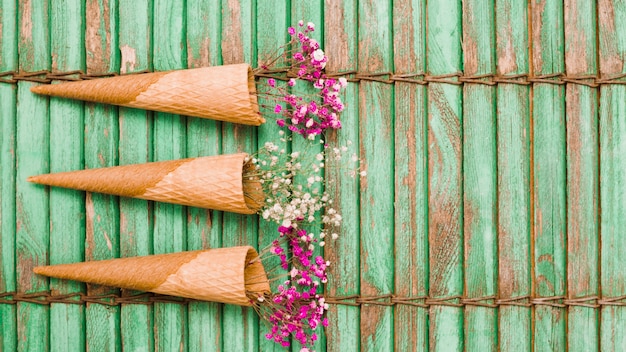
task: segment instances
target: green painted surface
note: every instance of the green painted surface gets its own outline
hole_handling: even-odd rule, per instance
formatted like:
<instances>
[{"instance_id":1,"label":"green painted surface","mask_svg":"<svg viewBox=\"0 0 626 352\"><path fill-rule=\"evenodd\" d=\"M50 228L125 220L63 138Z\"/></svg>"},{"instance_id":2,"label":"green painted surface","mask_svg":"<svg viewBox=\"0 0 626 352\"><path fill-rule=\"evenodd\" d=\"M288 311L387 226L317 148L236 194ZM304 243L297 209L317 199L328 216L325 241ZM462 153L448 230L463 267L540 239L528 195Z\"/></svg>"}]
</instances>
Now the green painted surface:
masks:
<instances>
[{"instance_id":1,"label":"green painted surface","mask_svg":"<svg viewBox=\"0 0 626 352\"><path fill-rule=\"evenodd\" d=\"M500 84L496 93L497 121L498 219L498 289L501 297L517 297L531 295L530 233L531 215L530 192L530 89L526 86L511 84ZM497 0L496 5L496 52L498 73L504 75L528 74L529 70L529 56L527 52L529 36L528 31L527 3L522 1L507 1ZM532 339L531 324L531 308L517 306L501 306L498 313L498 346L501 351L530 351Z\"/></svg>"},{"instance_id":2,"label":"green painted surface","mask_svg":"<svg viewBox=\"0 0 626 352\"><path fill-rule=\"evenodd\" d=\"M51 264L78 262L84 259L85 207L85 200L83 192L57 188L52 188L49 193L50 209L50 248L49 260ZM50 117L50 172L61 172L69 169L76 170L83 168L83 128L84 124L82 104L62 99L50 99L49 111ZM83 68L84 44L81 32L84 19L82 5L77 1L57 1L51 4L50 15L52 69L56 71L69 71ZM50 337L50 351L80 351L85 349L84 307L64 304L52 304L50 308ZM50 279L50 289L61 294L81 292L82 283L54 279Z\"/></svg>"},{"instance_id":3,"label":"green painted surface","mask_svg":"<svg viewBox=\"0 0 626 352\"><path fill-rule=\"evenodd\" d=\"M598 294L599 244L599 190L598 111L598 90L590 87L572 85L566 87L567 175L567 217L568 221L567 238L567 291L569 297L584 297ZM565 3L564 21L565 31L573 35L565 37L565 60L567 72L573 74L597 74L596 9L595 2L583 1L569 1ZM567 329L578 333L567 335L567 344L570 351L597 351L599 346L598 326L598 312L584 307L571 307L568 312Z\"/></svg>"},{"instance_id":4,"label":"green painted surface","mask_svg":"<svg viewBox=\"0 0 626 352\"><path fill-rule=\"evenodd\" d=\"M14 292L17 286L15 265L16 261L15 243L16 225L16 128L17 86L0 86L0 100L2 108L0 110L0 254L2 258L2 265L0 265L0 292ZM18 69L18 59L17 2L5 0L1 2L0 17L2 42L0 46L0 71L10 71ZM13 351L17 349L17 308L12 305L0 304L0 316L2 327L0 334L0 350Z\"/></svg>"},{"instance_id":5,"label":"green painted surface","mask_svg":"<svg viewBox=\"0 0 626 352\"><path fill-rule=\"evenodd\" d=\"M495 87L483 85L470 85L463 88L463 221L465 287L465 294L471 298L493 296L497 295L497 195L496 144ZM493 55L495 39L492 30L495 18L493 1L487 0L463 1L464 68L465 74L480 75L495 73L495 59ZM467 307L464 313L464 345L467 350L484 351L497 351L497 314L495 310L487 307Z\"/></svg>"},{"instance_id":6,"label":"green painted surface","mask_svg":"<svg viewBox=\"0 0 626 352\"><path fill-rule=\"evenodd\" d=\"M462 89L458 86L440 83L429 84L428 95L428 167L429 191L428 196L429 218L429 294L433 297L455 296L463 293L463 199L462 162L463 120ZM462 64L461 47L461 3L454 1L427 2L427 42L427 67L429 72L435 75L449 74L459 72ZM431 351L460 351L464 349L463 310L457 307L443 306L430 307L429 318L429 345Z\"/></svg>"},{"instance_id":7,"label":"green painted surface","mask_svg":"<svg viewBox=\"0 0 626 352\"><path fill-rule=\"evenodd\" d=\"M394 97L395 131L395 159L394 163L395 181L395 203L404 205L396 208L394 213L395 235L395 257L401 259L394 261L395 277L395 292L400 297L423 296L428 293L428 183L427 166L428 160L427 137L427 87L401 82L395 85ZM401 1L394 6L393 24L394 32L394 67L396 72L405 73L424 72L426 68L426 7L424 1ZM407 305L398 305L394 313L395 349L403 351L423 351L429 347L427 310Z\"/></svg>"},{"instance_id":8,"label":"green painted surface","mask_svg":"<svg viewBox=\"0 0 626 352\"><path fill-rule=\"evenodd\" d=\"M116 0L4 1L0 5L1 45L0 71L85 70L90 73L162 70L246 62L255 67L265 54L288 40L285 28L301 19L316 22L315 36L330 58L326 71L393 72L406 78L390 84L368 80L350 83L344 97L343 130L324 136L330 146L352 141L347 154L358 153L369 176L363 179L349 177L338 163L329 162L325 172L344 219L339 239L323 249L333 262L325 294L334 297L392 295L375 299L382 304L330 305L330 324L316 347L317 351L440 350L562 351L625 350L626 313L623 306L551 306L525 297L613 297L625 294L623 210L626 206L624 190L626 91L619 85L588 86L571 82L565 85L515 78L521 82L422 83L420 74L507 75L601 75L606 78L624 72L626 7L615 0L516 1L510 0L427 1L419 0L371 1L289 1L241 0L166 2ZM14 84L0 82L0 251L0 291L106 294L132 295L138 292L39 278L30 272L34 265L247 244L263 249L272 239L276 229L256 217L36 186L25 182L27 175L242 151L253 152L277 134L273 118L259 128L39 96L29 93L32 82ZM168 350L215 351L282 350L264 337L267 328L251 309L213 303L135 305L8 304L0 302L1 350L36 351L61 350L134 351ZM434 303L424 308L424 296L450 298L449 303L463 302L456 295L472 298L519 298L518 305L503 303L497 308L467 303L462 307ZM409 299L389 307L384 302Z\"/></svg>"},{"instance_id":9,"label":"green painted surface","mask_svg":"<svg viewBox=\"0 0 626 352\"><path fill-rule=\"evenodd\" d=\"M565 133L565 91L563 87L549 84L535 84L533 91L532 119L533 185L533 252L533 293L539 297L564 295L566 274L566 166ZM535 75L546 75L564 71L563 14L563 4L555 2L533 0L531 6L533 31L531 37L533 45L532 56L532 67ZM564 350L566 346L565 331L565 312L550 306L538 306L534 312L534 351Z\"/></svg>"}]
</instances>

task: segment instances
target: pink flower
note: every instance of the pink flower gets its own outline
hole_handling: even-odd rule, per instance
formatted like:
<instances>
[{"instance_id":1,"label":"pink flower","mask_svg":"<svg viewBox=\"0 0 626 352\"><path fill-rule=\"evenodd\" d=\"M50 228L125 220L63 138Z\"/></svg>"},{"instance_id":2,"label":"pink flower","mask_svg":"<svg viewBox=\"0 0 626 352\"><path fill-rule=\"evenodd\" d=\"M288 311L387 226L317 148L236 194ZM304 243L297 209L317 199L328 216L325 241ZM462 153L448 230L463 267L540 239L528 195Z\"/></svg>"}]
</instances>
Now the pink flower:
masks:
<instances>
[{"instance_id":1,"label":"pink flower","mask_svg":"<svg viewBox=\"0 0 626 352\"><path fill-rule=\"evenodd\" d=\"M276 86L276 82L274 78L269 78L268 81L268 85L272 86L270 87L274 87Z\"/></svg>"}]
</instances>

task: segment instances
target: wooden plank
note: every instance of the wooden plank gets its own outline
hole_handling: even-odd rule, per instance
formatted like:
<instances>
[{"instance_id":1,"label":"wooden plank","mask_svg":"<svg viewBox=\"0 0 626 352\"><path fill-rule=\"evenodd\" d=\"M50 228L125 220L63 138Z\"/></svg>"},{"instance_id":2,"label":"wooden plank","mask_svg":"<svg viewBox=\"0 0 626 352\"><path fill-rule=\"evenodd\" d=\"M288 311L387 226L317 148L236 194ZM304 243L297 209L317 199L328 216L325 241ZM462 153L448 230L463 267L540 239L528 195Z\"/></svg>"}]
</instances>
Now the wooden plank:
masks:
<instances>
[{"instance_id":1,"label":"wooden plank","mask_svg":"<svg viewBox=\"0 0 626 352\"><path fill-rule=\"evenodd\" d=\"M404 204L394 210L395 233L395 276L401 279L395 281L395 294L400 297L426 296L428 292L428 222L427 125L427 90L425 86L401 82L396 82L395 90L395 204ZM402 0L394 2L393 24L394 32L394 66L396 74L412 74L426 71L426 2L418 0ZM408 305L398 305L395 310L394 321L395 349L405 351L423 351L428 349L428 310Z\"/></svg>"},{"instance_id":2,"label":"wooden plank","mask_svg":"<svg viewBox=\"0 0 626 352\"><path fill-rule=\"evenodd\" d=\"M429 84L428 97L429 124L428 135L429 221L429 241L430 265L429 296L434 297L445 297L463 294L462 181L462 145L462 89L458 86L442 83ZM435 75L455 73L461 69L461 5L455 1L441 1L427 3L427 39L428 43L427 52L428 71ZM463 349L463 312L461 308L445 306L435 306L430 308L429 341L431 350L459 351Z\"/></svg>"},{"instance_id":3,"label":"wooden plank","mask_svg":"<svg viewBox=\"0 0 626 352\"><path fill-rule=\"evenodd\" d=\"M85 208L84 192L53 187L50 190L50 203L55 205L50 207L50 265L83 261L84 256ZM49 107L50 121L50 172L60 172L83 169L83 126L83 103L65 99L51 98ZM84 49L82 37L83 19L83 8L80 1L72 0L51 2L50 16L52 71L63 71L82 70L84 66ZM85 306L62 304L52 304L50 308L50 335L54 337L50 339L50 349L54 351L80 351L85 349ZM83 284L73 281L50 279L50 288L54 293L65 294L82 291Z\"/></svg>"},{"instance_id":4,"label":"wooden plank","mask_svg":"<svg viewBox=\"0 0 626 352\"><path fill-rule=\"evenodd\" d=\"M567 293L569 299L598 295L598 240L599 191L598 148L598 89L570 84L566 88L567 174ZM568 75L597 75L596 18L596 7L594 2L584 1L568 0L564 2L565 56L566 71ZM585 307L569 307L567 321L567 346L570 351L593 351L599 348L598 323L598 311Z\"/></svg>"},{"instance_id":5,"label":"wooden plank","mask_svg":"<svg viewBox=\"0 0 626 352\"><path fill-rule=\"evenodd\" d=\"M463 96L463 199L465 294L468 298L495 296L497 292L497 198L495 94L495 87L477 84L464 85ZM494 39L493 29L495 24L494 0L471 0L463 2L463 43L464 71L465 75L477 75L494 74L496 63L493 53ZM464 327L464 342L466 350L487 351L496 351L498 347L496 330L497 322L497 311L488 307L469 306L465 308Z\"/></svg>"},{"instance_id":6,"label":"wooden plank","mask_svg":"<svg viewBox=\"0 0 626 352\"><path fill-rule=\"evenodd\" d=\"M535 297L561 296L565 294L566 264L566 190L565 103L565 91L563 87L539 82L533 86L532 120L533 180L533 245L534 249L533 268L533 292ZM533 75L537 76L564 72L563 15L563 3L550 1L533 1L531 6L532 20L532 59ZM534 338L533 342L535 351L547 351L562 350L566 348L565 330L566 312L563 308L541 305L534 308Z\"/></svg>"},{"instance_id":7,"label":"wooden plank","mask_svg":"<svg viewBox=\"0 0 626 352\"><path fill-rule=\"evenodd\" d=\"M256 63L255 31L254 22L256 8L253 0L222 0L222 55L224 64L245 63ZM223 351L245 351L258 349L259 329L259 319L253 308L225 305L223 309L222 327L223 327ZM222 245L226 247L240 245L249 245L257 248L258 240L258 217L254 216L229 213L223 213L223 226ZM257 146L256 133L256 127L240 125L229 123L222 123L222 150L224 154L234 153L239 151L254 152Z\"/></svg>"},{"instance_id":8,"label":"wooden plank","mask_svg":"<svg viewBox=\"0 0 626 352\"><path fill-rule=\"evenodd\" d=\"M97 1L93 0L86 3L86 25L85 29L86 69L88 74L111 72L117 72L119 65L117 51L116 5L114 1ZM119 210L118 197L96 193L86 193L86 260L103 260L119 257ZM119 131L117 108L109 105L85 103L85 168L95 168L113 166L117 164L118 140ZM119 350L121 346L120 308L96 304L87 304L87 345L90 350L109 351ZM96 295L119 294L119 289L95 285L88 285L88 294Z\"/></svg>"},{"instance_id":9,"label":"wooden plank","mask_svg":"<svg viewBox=\"0 0 626 352\"><path fill-rule=\"evenodd\" d=\"M363 165L368 177L361 179L360 206L360 242L361 246L360 265L360 283L362 296L374 296L394 293L394 261L393 257L394 237L394 132L393 87L384 83L361 81L359 89L359 147ZM389 15L392 10L390 2L366 1L358 3L358 28L359 47L358 67L361 72L386 72L391 71L393 63L392 21ZM376 305L362 305L361 310L361 350L366 351L392 350L394 343L393 335L394 331L393 311L392 307Z\"/></svg>"},{"instance_id":10,"label":"wooden plank","mask_svg":"<svg viewBox=\"0 0 626 352\"><path fill-rule=\"evenodd\" d=\"M16 131L16 267L17 291L23 293L49 290L48 279L32 273L33 267L46 264L49 253L49 201L48 192L45 187L31 184L25 180L29 176L49 172L49 130L48 99L31 93L29 88L36 84L29 82L19 82L18 87L18 97ZM33 71L50 69L49 19L48 2L39 2L23 1L18 3L19 33L19 69L23 71ZM50 346L49 336L49 307L20 301L17 306L18 336L17 351L31 351L48 350Z\"/></svg>"},{"instance_id":11,"label":"wooden plank","mask_svg":"<svg viewBox=\"0 0 626 352\"><path fill-rule=\"evenodd\" d=\"M177 3L169 1L154 1L153 30L153 63L155 71L161 71L185 68L187 60L185 48L185 13L183 3ZM185 206L154 202L154 218L153 248L155 254L177 252L186 250L186 221L187 210ZM156 112L154 116L153 131L153 156L155 161L179 159L186 157L186 119L182 116ZM187 341L186 330L186 307L172 303L155 303L154 310L155 348L159 350L185 350Z\"/></svg>"},{"instance_id":12,"label":"wooden plank","mask_svg":"<svg viewBox=\"0 0 626 352\"><path fill-rule=\"evenodd\" d=\"M212 66L221 64L220 48L221 30L220 26L221 16L221 3L214 1L187 0L186 11L187 64L189 68ZM222 306L217 303L201 302L189 303L188 312L188 345L190 351L220 351L222 344L221 319ZM222 225L222 212L192 207L187 207L187 246L189 250L221 247ZM191 157L221 154L221 123L210 119L187 117L187 156Z\"/></svg>"},{"instance_id":13,"label":"wooden plank","mask_svg":"<svg viewBox=\"0 0 626 352\"><path fill-rule=\"evenodd\" d=\"M529 87L513 84L500 84L497 88L497 145L498 195L498 279L499 297L506 299L530 295L531 291L530 262L530 120ZM528 27L527 4L522 1L496 0L496 44L498 74L503 75L527 74L529 69L528 44ZM519 306L500 306L498 314L498 348L502 351L531 351L531 309Z\"/></svg>"},{"instance_id":14,"label":"wooden plank","mask_svg":"<svg viewBox=\"0 0 626 352\"><path fill-rule=\"evenodd\" d=\"M4 84L0 86L0 101L2 105L0 112L0 254L2 261L0 268L0 292L14 292L16 288L16 250L15 246L16 236L16 122L17 86L13 85ZM0 44L0 72L18 70L18 43L17 2L13 0L5 0L0 3L1 8L0 23L0 36L2 40ZM15 305L5 304L0 304L0 315L2 323L2 328L0 334L0 350L7 351L17 351L17 310Z\"/></svg>"},{"instance_id":15,"label":"wooden plank","mask_svg":"<svg viewBox=\"0 0 626 352\"><path fill-rule=\"evenodd\" d=\"M145 70L151 68L151 53L152 1L144 0L119 0L119 22L120 73L130 73ZM120 256L126 257L152 254L152 212L149 202L142 200L127 198L119 198L120 214ZM152 120L152 114L142 110L119 108L119 165L147 162L151 160ZM121 307L120 318L120 327L124 348L128 350L154 350L153 307L146 305L125 305ZM122 291L125 296L136 292Z\"/></svg>"},{"instance_id":16,"label":"wooden plank","mask_svg":"<svg viewBox=\"0 0 626 352\"><path fill-rule=\"evenodd\" d=\"M325 255L331 263L326 291L329 296L338 297L356 295L360 294L360 256L359 179L348 175L341 167L341 163L330 158L326 163L327 192L334 198L335 204L342 216L342 224L340 229L335 229L340 236L334 241L329 241L325 249ZM355 2L340 2L329 0L324 4L324 48L329 58L326 68L327 72L353 71L357 69L357 41L358 9ZM328 351L336 351L359 350L360 340L360 307L341 305L331 305L328 312L329 325L326 332ZM345 155L359 154L359 108L358 83L349 83L342 98L346 107L341 115L342 129L328 134L326 138L329 145L343 145L349 148ZM353 143L348 146L348 140Z\"/></svg>"},{"instance_id":17,"label":"wooden plank","mask_svg":"<svg viewBox=\"0 0 626 352\"><path fill-rule=\"evenodd\" d=\"M626 193L624 187L626 180L626 87L621 85L602 86L600 93L600 195L601 222L600 227L600 278L601 296L606 298L625 295L626 289L626 273L624 269L624 258L626 258L626 237L624 230L626 223L624 212L626 205ZM609 77L626 72L624 66L626 51L624 44L626 33L624 18L626 18L626 4L620 2L601 0L598 4L598 17L600 72L603 77ZM626 337L623 333L626 329L626 310L619 306L602 306L600 313L600 351L626 350Z\"/></svg>"},{"instance_id":18,"label":"wooden plank","mask_svg":"<svg viewBox=\"0 0 626 352\"><path fill-rule=\"evenodd\" d=\"M289 41L288 31L290 10L287 2L257 2L257 30L256 34L258 65L276 54L277 49ZM267 141L278 144L281 137L278 132L282 129L276 124L276 118L267 114L261 109L267 122L257 128L258 138L257 149L261 149ZM276 223L259 218L259 224L258 241L260 249L268 248L278 235ZM259 349L263 351L285 351L282 346L272 340L268 340L265 335L271 331L271 324L261 319L259 328ZM271 105L276 102L262 93L269 89L266 78L262 78L257 81L258 100L260 105ZM280 267L280 259L266 256L263 263L267 271ZM277 288L284 280L275 280L270 283L273 292L278 292ZM276 87L287 88L286 82L276 81ZM282 145L289 147L287 143Z\"/></svg>"}]
</instances>

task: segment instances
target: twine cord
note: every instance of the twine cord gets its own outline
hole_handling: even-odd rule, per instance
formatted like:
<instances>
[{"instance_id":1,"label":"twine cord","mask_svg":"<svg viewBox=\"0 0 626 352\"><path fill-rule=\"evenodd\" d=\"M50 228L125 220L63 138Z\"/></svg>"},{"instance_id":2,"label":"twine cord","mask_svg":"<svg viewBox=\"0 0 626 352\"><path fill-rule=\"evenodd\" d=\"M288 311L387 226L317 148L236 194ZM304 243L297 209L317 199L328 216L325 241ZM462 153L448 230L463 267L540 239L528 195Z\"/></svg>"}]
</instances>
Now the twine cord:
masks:
<instances>
[{"instance_id":1,"label":"twine cord","mask_svg":"<svg viewBox=\"0 0 626 352\"><path fill-rule=\"evenodd\" d=\"M402 297L391 294L371 296L348 295L344 296L326 296L325 302L332 305L339 305L359 307L366 305L391 306L410 306L428 309L434 306L444 306L461 308L470 307L498 308L508 306L516 306L528 308L539 306L547 306L555 308L566 309L570 307L583 307L593 309L600 309L606 306L617 306L626 307L626 295L610 297L589 296L570 298L564 296L532 297L528 295L504 298L499 298L495 296L475 297L466 297L458 295L445 297L413 296ZM155 303L170 303L186 305L192 302L204 302L199 300L149 293L144 293L127 295L123 289L121 294L90 295L79 292L66 294L54 294L50 291L44 291L29 293L22 293L10 292L0 293L0 304L14 305L22 302L46 305L57 303L83 305L88 303L115 306L123 304L132 304L151 305Z\"/></svg>"},{"instance_id":2,"label":"twine cord","mask_svg":"<svg viewBox=\"0 0 626 352\"><path fill-rule=\"evenodd\" d=\"M356 82L367 81L394 84L399 82L426 85L433 83L442 83L455 85L478 84L493 86L500 84L515 84L519 85L546 84L560 85L571 84L583 85L592 88L597 88L603 85L626 85L626 73L611 75L588 74L584 75L568 75L564 72L542 75L520 74L496 74L466 75L461 72L439 75L431 75L425 72L407 73L381 72L358 72L353 70L338 72L326 72L326 76L332 78L345 78L350 82ZM90 74L86 74L79 70L57 72L42 70L43 71L26 72L10 71L0 72L0 83L15 84L20 81L27 81L41 83L50 83L54 81L76 81L118 76L118 72L110 72ZM268 69L256 68L252 71L256 78L271 78L284 81L297 77L296 72L287 68L280 68ZM151 72L145 69L144 71L123 74L131 75Z\"/></svg>"}]
</instances>

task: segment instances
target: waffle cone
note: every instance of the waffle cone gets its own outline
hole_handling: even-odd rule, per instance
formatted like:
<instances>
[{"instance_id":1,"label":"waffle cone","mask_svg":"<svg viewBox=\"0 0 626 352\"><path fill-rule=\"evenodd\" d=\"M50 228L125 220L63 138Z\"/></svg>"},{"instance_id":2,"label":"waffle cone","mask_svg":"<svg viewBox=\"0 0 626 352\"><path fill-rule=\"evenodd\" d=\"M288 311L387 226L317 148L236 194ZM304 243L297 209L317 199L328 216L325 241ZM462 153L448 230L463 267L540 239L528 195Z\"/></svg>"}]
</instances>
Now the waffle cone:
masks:
<instances>
[{"instance_id":1,"label":"waffle cone","mask_svg":"<svg viewBox=\"0 0 626 352\"><path fill-rule=\"evenodd\" d=\"M259 115L254 78L251 69L247 64L236 64L174 71L127 75L51 85L42 85L31 88L34 93L123 106L212 119L257 126L266 121Z\"/></svg>"},{"instance_id":2,"label":"waffle cone","mask_svg":"<svg viewBox=\"0 0 626 352\"><path fill-rule=\"evenodd\" d=\"M243 171L247 153L235 154L128 165L40 175L28 178L28 181L40 184L143 199L246 214L255 214L263 204L263 195L259 181L247 178L243 181Z\"/></svg>"},{"instance_id":3,"label":"waffle cone","mask_svg":"<svg viewBox=\"0 0 626 352\"><path fill-rule=\"evenodd\" d=\"M254 248L247 246L243 246L166 254L57 265L36 267L33 272L41 275L90 283L209 301L247 306L251 305L248 294L256 296L270 291L269 284L263 267Z\"/></svg>"}]
</instances>

